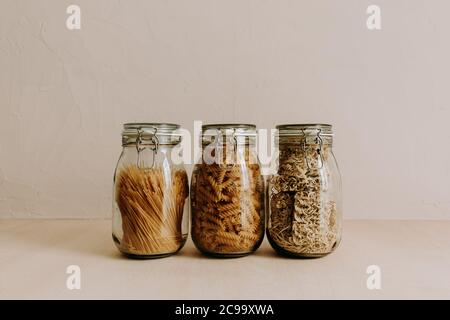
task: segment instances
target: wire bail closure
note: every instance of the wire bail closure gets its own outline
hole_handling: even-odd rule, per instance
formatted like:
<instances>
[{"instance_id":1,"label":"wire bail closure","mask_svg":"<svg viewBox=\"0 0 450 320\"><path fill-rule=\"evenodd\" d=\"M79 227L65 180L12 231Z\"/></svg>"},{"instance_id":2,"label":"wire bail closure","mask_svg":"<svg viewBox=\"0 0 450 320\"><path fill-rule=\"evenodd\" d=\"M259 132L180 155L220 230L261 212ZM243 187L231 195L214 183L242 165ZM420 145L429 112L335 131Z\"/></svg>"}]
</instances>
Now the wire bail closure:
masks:
<instances>
[{"instance_id":1,"label":"wire bail closure","mask_svg":"<svg viewBox=\"0 0 450 320\"><path fill-rule=\"evenodd\" d=\"M223 136L223 135L221 130L217 128L216 130L215 128L216 134L215 138L216 136L215 144L214 144L216 148L219 147L222 142Z\"/></svg>"},{"instance_id":2,"label":"wire bail closure","mask_svg":"<svg viewBox=\"0 0 450 320\"><path fill-rule=\"evenodd\" d=\"M141 152L145 150L147 147L143 142L143 134L146 132L141 128L143 127L139 127L138 129L137 127L136 147L137 155L137 167L141 169ZM159 130L155 127L151 127L154 131L152 134L151 141L153 145L152 150L153 151L152 164L151 168L154 168L155 164L155 159L158 152L159 146L159 140L157 136L157 131Z\"/></svg>"},{"instance_id":3,"label":"wire bail closure","mask_svg":"<svg viewBox=\"0 0 450 320\"><path fill-rule=\"evenodd\" d=\"M322 129L320 128L317 129L317 134L315 139L316 145L317 143L320 147L316 150L319 156L320 162L319 160L320 164L317 169L322 169L324 165L324 161L322 152L323 142L322 135L321 137ZM312 167L308 159L307 148L306 144L307 137L305 131L305 129L301 129L303 139L302 140L302 151L304 152L304 156L306 164L308 168L308 169L312 169Z\"/></svg>"},{"instance_id":4,"label":"wire bail closure","mask_svg":"<svg viewBox=\"0 0 450 320\"><path fill-rule=\"evenodd\" d=\"M237 151L238 140L237 139L236 128L234 128L233 131L232 135L233 143L234 152L236 153Z\"/></svg>"},{"instance_id":5,"label":"wire bail closure","mask_svg":"<svg viewBox=\"0 0 450 320\"><path fill-rule=\"evenodd\" d=\"M218 153L223 153L224 149L220 147L223 145L224 141L223 142L224 134L221 129L217 128L215 130L216 132L214 146L214 150L215 148L218 157L222 157L222 155ZM231 140L233 144L233 151L235 155L237 151L237 147L238 143L236 130L234 127L231 136ZM225 137L229 142L228 137L228 136L225 132ZM220 162L222 160L215 159ZM225 144L227 143L226 141Z\"/></svg>"}]
</instances>

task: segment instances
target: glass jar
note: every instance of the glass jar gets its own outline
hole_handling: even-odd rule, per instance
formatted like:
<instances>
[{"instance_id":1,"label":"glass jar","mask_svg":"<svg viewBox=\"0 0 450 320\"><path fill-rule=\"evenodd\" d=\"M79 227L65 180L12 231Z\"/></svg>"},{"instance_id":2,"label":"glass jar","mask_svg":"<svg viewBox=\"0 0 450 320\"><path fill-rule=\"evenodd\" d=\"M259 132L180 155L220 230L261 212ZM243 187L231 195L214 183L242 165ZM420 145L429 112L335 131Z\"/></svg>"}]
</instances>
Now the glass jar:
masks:
<instances>
[{"instance_id":1,"label":"glass jar","mask_svg":"<svg viewBox=\"0 0 450 320\"><path fill-rule=\"evenodd\" d=\"M174 254L182 248L187 238L189 205L187 200L189 193L188 178L183 164L177 164L172 160L172 155L180 151L177 147L181 142L182 138L178 131L180 125L153 123L132 123L125 124L122 134L122 142L123 150L117 165L114 178L113 205L113 240L120 251L127 256L137 258L156 258Z\"/></svg>"},{"instance_id":2,"label":"glass jar","mask_svg":"<svg viewBox=\"0 0 450 320\"><path fill-rule=\"evenodd\" d=\"M261 243L264 236L264 184L256 151L256 129L255 125L233 124L219 124L215 125L203 125L202 130L202 156L200 162L195 165L192 177L191 186L192 238L197 248L204 254L220 257L235 257L247 255L255 251Z\"/></svg>"},{"instance_id":3,"label":"glass jar","mask_svg":"<svg viewBox=\"0 0 450 320\"><path fill-rule=\"evenodd\" d=\"M299 124L295 125L281 125L277 126L276 146L278 147L278 155L274 164L275 173L268 178L267 193L268 214L267 233L270 244L278 253L297 257L320 257L331 253L341 242L342 224L341 176L332 150L333 134L331 125L319 124Z\"/></svg>"}]
</instances>

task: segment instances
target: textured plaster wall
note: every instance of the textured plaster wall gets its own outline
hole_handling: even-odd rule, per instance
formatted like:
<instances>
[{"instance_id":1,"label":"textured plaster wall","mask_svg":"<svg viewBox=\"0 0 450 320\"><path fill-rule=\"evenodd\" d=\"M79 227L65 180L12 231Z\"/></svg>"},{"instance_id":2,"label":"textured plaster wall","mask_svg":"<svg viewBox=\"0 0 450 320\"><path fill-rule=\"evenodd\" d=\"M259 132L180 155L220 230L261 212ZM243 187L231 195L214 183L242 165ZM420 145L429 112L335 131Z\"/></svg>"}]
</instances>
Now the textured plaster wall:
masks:
<instances>
[{"instance_id":1,"label":"textured plaster wall","mask_svg":"<svg viewBox=\"0 0 450 320\"><path fill-rule=\"evenodd\" d=\"M221 1L83 0L0 0L0 217L39 218L82 218L109 217L113 170L119 154L121 123L129 121L171 121L192 129L194 119L209 122L253 122L263 129L285 122L329 122L336 127L335 151L344 177L345 216L349 218L450 218L450 129L450 82L449 1L401 0L344 0L340 1L234 0ZM82 10L82 30L70 31L65 27L66 9L69 4L78 4ZM369 4L379 4L382 10L382 31L369 31L366 27L366 9Z\"/></svg>"}]
</instances>

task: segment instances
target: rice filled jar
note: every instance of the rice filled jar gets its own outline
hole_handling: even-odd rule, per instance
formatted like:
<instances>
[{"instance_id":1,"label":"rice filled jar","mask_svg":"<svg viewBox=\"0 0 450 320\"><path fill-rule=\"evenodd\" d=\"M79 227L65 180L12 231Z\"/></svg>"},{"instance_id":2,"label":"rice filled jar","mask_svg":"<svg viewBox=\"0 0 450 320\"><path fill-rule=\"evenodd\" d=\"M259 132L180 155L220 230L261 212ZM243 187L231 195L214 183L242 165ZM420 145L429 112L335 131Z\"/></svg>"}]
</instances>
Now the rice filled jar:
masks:
<instances>
[{"instance_id":1,"label":"rice filled jar","mask_svg":"<svg viewBox=\"0 0 450 320\"><path fill-rule=\"evenodd\" d=\"M173 254L180 250L185 243L188 234L189 192L188 178L184 166L174 161L173 156L176 152L182 138L178 131L180 125L155 123L132 123L123 125L122 140L123 149L114 175L113 208L113 240L120 251L127 256L137 258L157 258Z\"/></svg>"},{"instance_id":2,"label":"rice filled jar","mask_svg":"<svg viewBox=\"0 0 450 320\"><path fill-rule=\"evenodd\" d=\"M275 173L268 178L267 196L268 210L267 236L271 245L278 253L298 257L320 257L326 255L335 250L341 241L342 220L341 177L332 149L333 137L332 126L323 124L298 124L294 125L281 125L277 126L276 144L278 148L278 156L274 162Z\"/></svg>"},{"instance_id":3,"label":"rice filled jar","mask_svg":"<svg viewBox=\"0 0 450 320\"><path fill-rule=\"evenodd\" d=\"M197 248L204 254L222 257L236 257L246 255L255 251L261 243L264 235L264 183L256 151L256 129L255 125L239 124L219 124L215 125L203 125L202 130L202 156L200 162L196 164L192 176L191 187L192 238Z\"/></svg>"}]
</instances>

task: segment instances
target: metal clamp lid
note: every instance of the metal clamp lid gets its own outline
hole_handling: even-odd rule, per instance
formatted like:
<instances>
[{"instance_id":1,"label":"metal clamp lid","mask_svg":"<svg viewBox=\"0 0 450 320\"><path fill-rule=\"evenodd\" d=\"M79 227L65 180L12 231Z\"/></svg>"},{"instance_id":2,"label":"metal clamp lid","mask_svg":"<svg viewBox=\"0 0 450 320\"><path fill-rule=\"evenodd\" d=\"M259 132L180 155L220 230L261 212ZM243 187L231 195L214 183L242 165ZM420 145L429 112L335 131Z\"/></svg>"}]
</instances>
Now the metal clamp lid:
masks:
<instances>
[{"instance_id":1,"label":"metal clamp lid","mask_svg":"<svg viewBox=\"0 0 450 320\"><path fill-rule=\"evenodd\" d=\"M307 137L315 135L314 141L317 146L318 144L317 152L319 156L319 163L318 168L322 169L324 165L323 151L324 137L331 137L334 135L332 129L332 125L326 124L286 124L282 125L277 125L278 135L280 137L294 137L299 135L302 137L301 142L301 147L304 154L304 158L308 169L313 169L308 158L307 147Z\"/></svg>"},{"instance_id":2,"label":"metal clamp lid","mask_svg":"<svg viewBox=\"0 0 450 320\"><path fill-rule=\"evenodd\" d=\"M158 150L161 144L176 144L181 141L181 133L176 132L180 127L180 125L163 123L126 123L122 134L124 141L123 145L135 145L137 153L137 167L141 169L141 154L146 148L150 148L153 152L152 167L153 168L155 164L155 158L158 152ZM180 139L174 142L171 138L178 137Z\"/></svg>"},{"instance_id":3,"label":"metal clamp lid","mask_svg":"<svg viewBox=\"0 0 450 320\"><path fill-rule=\"evenodd\" d=\"M320 147L316 150L319 156L320 162L320 166L318 166L318 169L322 169L324 165L324 161L322 151L323 144L323 140L321 136L321 131L323 130L319 128L318 130L317 128L316 145L317 143ZM304 154L304 158L308 169L313 169L308 160L307 147L306 141L307 137L303 129L302 132L302 137L303 135L302 144L302 150Z\"/></svg>"},{"instance_id":4,"label":"metal clamp lid","mask_svg":"<svg viewBox=\"0 0 450 320\"><path fill-rule=\"evenodd\" d=\"M306 131L311 132L316 131L320 129L321 136L333 136L332 125L328 124L285 124L281 125L277 125L276 127L279 136L296 136L305 133Z\"/></svg>"},{"instance_id":5,"label":"metal clamp lid","mask_svg":"<svg viewBox=\"0 0 450 320\"><path fill-rule=\"evenodd\" d=\"M147 146L142 144L143 142L143 136L142 136L144 132L141 128L138 128L137 131L136 143L137 159L137 167L140 168L141 158L141 152L144 151ZM152 168L154 167L155 163L155 158L158 152L159 144L159 140L157 136L157 132L158 130L155 126L154 128L154 132L152 136L151 135L151 140L153 145L152 149L153 153L152 162Z\"/></svg>"},{"instance_id":6,"label":"metal clamp lid","mask_svg":"<svg viewBox=\"0 0 450 320\"><path fill-rule=\"evenodd\" d=\"M256 129L256 125L250 124L209 124L202 126L202 138L208 137L215 139L215 145L218 146L225 140L223 139L231 138L230 142L231 140L236 151L238 145L240 144L242 140L241 138L244 138L244 143L246 138L251 137L257 137Z\"/></svg>"}]
</instances>

